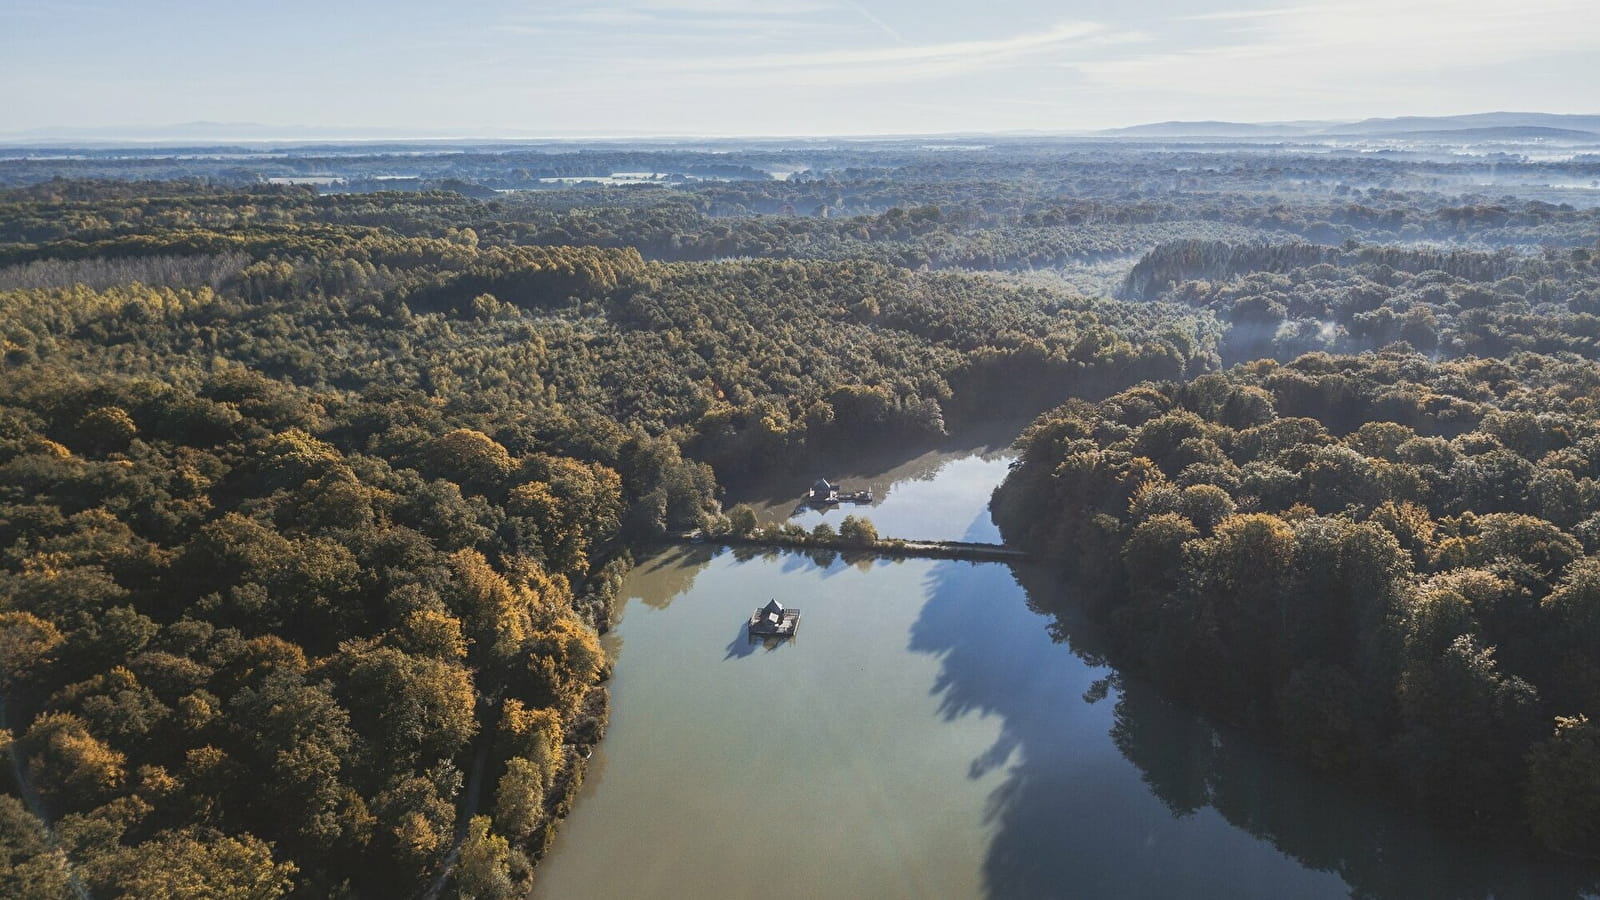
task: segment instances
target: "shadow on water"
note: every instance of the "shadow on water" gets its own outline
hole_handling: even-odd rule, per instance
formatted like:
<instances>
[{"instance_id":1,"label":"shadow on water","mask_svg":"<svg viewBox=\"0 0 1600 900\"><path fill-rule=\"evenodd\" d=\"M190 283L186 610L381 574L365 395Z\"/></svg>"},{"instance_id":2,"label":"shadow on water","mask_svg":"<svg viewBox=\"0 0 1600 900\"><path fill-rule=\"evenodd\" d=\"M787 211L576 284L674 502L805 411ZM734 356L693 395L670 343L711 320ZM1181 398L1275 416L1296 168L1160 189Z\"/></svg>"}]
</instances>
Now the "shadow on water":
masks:
<instances>
[{"instance_id":1,"label":"shadow on water","mask_svg":"<svg viewBox=\"0 0 1600 900\"><path fill-rule=\"evenodd\" d=\"M692 587L697 576L719 552L719 548L708 544L691 544L671 547L635 570L636 574L644 576L651 586L650 590L638 596L639 601L654 609L667 609L674 599L687 593Z\"/></svg>"},{"instance_id":2,"label":"shadow on water","mask_svg":"<svg viewBox=\"0 0 1600 900\"><path fill-rule=\"evenodd\" d=\"M724 661L747 658L755 653L758 647L761 647L763 642L759 639L749 635L745 626L741 626L738 633L726 647Z\"/></svg>"},{"instance_id":3,"label":"shadow on water","mask_svg":"<svg viewBox=\"0 0 1600 900\"><path fill-rule=\"evenodd\" d=\"M773 637L758 637L749 635L745 626L741 626L739 632L726 648L724 661L746 658L755 654L758 650L771 653L799 638L780 639Z\"/></svg>"},{"instance_id":4,"label":"shadow on water","mask_svg":"<svg viewBox=\"0 0 1600 900\"><path fill-rule=\"evenodd\" d=\"M1033 420L1033 414L1002 417L957 431L941 439L908 443L890 442L874 445L857 445L817 455L791 465L777 465L765 476L730 487L724 502L726 507L745 502L756 508L762 522L781 522L809 508L795 505L799 496L820 476L854 489L871 488L881 501L892 484L902 480L932 480L947 462L968 457L991 458L1006 453L1018 436ZM845 505L838 508L839 514L871 515L872 506Z\"/></svg>"},{"instance_id":5,"label":"shadow on water","mask_svg":"<svg viewBox=\"0 0 1600 900\"><path fill-rule=\"evenodd\" d=\"M929 598L911 633L910 650L939 657L942 665L933 688L942 715L951 720L974 712L1001 717L1000 736L968 766L972 777L1003 770L1003 782L990 796L985 818L992 835L982 871L988 895L1005 898L1062 896L1203 897L1353 896L1367 898L1571 898L1593 893L1600 885L1593 873L1524 855L1515 849L1473 843L1316 778L1265 751L1243 735L1212 726L1193 713L1166 702L1148 686L1103 667L1099 635L1062 599L1058 583L1033 566L974 565L956 562L937 565L929 575ZM1016 584L1028 591L1029 610L1015 602Z\"/></svg>"},{"instance_id":6,"label":"shadow on water","mask_svg":"<svg viewBox=\"0 0 1600 900\"><path fill-rule=\"evenodd\" d=\"M965 530L960 538L961 541L977 543L997 543L997 528L990 510L986 508L975 518Z\"/></svg>"}]
</instances>

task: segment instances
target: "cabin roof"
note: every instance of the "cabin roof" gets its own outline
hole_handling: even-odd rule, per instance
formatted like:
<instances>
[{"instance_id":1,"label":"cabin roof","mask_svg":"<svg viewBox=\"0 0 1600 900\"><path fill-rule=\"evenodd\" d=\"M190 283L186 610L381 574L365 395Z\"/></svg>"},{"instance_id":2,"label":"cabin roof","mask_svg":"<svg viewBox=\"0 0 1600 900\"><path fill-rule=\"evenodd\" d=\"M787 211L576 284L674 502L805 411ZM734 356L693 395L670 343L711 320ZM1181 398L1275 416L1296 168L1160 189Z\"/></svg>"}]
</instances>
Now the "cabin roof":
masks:
<instances>
[{"instance_id":1,"label":"cabin roof","mask_svg":"<svg viewBox=\"0 0 1600 900\"><path fill-rule=\"evenodd\" d=\"M825 479L819 479L813 486L814 490L830 490L834 487Z\"/></svg>"},{"instance_id":2,"label":"cabin roof","mask_svg":"<svg viewBox=\"0 0 1600 900\"><path fill-rule=\"evenodd\" d=\"M774 599L769 602L766 607L756 610L748 622L748 629L752 635L790 636L794 634L798 626L799 610L785 608Z\"/></svg>"}]
</instances>

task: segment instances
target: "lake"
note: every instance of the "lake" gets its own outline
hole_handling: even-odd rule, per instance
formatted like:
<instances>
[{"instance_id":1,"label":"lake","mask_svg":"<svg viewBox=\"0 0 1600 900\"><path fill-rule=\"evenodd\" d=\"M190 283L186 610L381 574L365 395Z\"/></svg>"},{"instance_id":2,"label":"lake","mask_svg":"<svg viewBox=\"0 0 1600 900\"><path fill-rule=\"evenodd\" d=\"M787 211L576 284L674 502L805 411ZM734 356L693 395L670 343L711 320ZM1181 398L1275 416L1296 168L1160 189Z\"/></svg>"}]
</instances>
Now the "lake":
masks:
<instances>
[{"instance_id":1,"label":"lake","mask_svg":"<svg viewBox=\"0 0 1600 900\"><path fill-rule=\"evenodd\" d=\"M1027 421L1015 420L959 435L906 459L904 448L875 448L844 459L821 464L815 474L780 476L751 487L728 500L751 504L761 525L792 521L810 530L824 521L836 529L846 515L869 518L881 536L915 540L963 540L999 544L1001 535L987 513L990 496L1004 478L1014 457L1009 445ZM817 478L825 478L846 491L872 490L875 499L869 504L846 503L818 510L798 503Z\"/></svg>"},{"instance_id":2,"label":"lake","mask_svg":"<svg viewBox=\"0 0 1600 900\"><path fill-rule=\"evenodd\" d=\"M605 639L615 659L612 719L573 812L537 873L535 897L1347 897L1573 897L1595 886L1581 873L1461 840L1304 774L1239 735L1210 725L1100 661L1094 629L1074 618L1069 596L1037 566L924 560L891 561L685 546L643 561L630 576L617 628ZM1006 470L1003 453L927 458L918 470L887 478L872 517L885 535L990 540L987 497ZM803 612L796 640L772 647L747 641L744 620L772 597Z\"/></svg>"}]
</instances>

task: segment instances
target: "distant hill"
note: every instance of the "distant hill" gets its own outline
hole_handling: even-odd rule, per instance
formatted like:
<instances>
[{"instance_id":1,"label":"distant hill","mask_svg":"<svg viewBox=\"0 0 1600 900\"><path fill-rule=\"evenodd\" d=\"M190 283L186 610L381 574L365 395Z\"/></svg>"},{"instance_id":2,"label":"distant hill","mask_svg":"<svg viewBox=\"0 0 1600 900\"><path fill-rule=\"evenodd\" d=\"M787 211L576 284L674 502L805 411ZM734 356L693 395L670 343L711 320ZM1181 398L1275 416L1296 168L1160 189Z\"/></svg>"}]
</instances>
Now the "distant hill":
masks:
<instances>
[{"instance_id":1,"label":"distant hill","mask_svg":"<svg viewBox=\"0 0 1600 900\"><path fill-rule=\"evenodd\" d=\"M1449 139L1472 141L1511 141L1544 140L1563 142L1600 143L1600 132L1569 129L1532 126L1502 126L1498 127L1469 128L1389 133L1370 136L1398 139L1432 140Z\"/></svg>"},{"instance_id":2,"label":"distant hill","mask_svg":"<svg viewBox=\"0 0 1600 900\"><path fill-rule=\"evenodd\" d=\"M1573 130L1583 132L1600 132L1600 115L1571 115L1536 113L1493 112L1477 114L1433 117L1405 117L1365 120L1353 123L1334 124L1318 132L1333 135L1351 134L1376 135L1492 128L1539 128Z\"/></svg>"},{"instance_id":3,"label":"distant hill","mask_svg":"<svg viewBox=\"0 0 1600 900\"><path fill-rule=\"evenodd\" d=\"M1316 129L1287 123L1241 123L1221 121L1168 121L1107 130L1097 133L1108 136L1148 137L1266 137L1304 134Z\"/></svg>"},{"instance_id":4,"label":"distant hill","mask_svg":"<svg viewBox=\"0 0 1600 900\"><path fill-rule=\"evenodd\" d=\"M1586 142L1600 137L1600 115L1576 115L1533 113L1493 112L1458 116L1375 118L1355 122L1309 121L1246 123L1219 121L1168 121L1100 131L1098 135L1116 137L1173 138L1180 137L1207 138L1337 137L1382 137L1421 139L1457 138L1465 140L1524 140L1539 139Z\"/></svg>"}]
</instances>

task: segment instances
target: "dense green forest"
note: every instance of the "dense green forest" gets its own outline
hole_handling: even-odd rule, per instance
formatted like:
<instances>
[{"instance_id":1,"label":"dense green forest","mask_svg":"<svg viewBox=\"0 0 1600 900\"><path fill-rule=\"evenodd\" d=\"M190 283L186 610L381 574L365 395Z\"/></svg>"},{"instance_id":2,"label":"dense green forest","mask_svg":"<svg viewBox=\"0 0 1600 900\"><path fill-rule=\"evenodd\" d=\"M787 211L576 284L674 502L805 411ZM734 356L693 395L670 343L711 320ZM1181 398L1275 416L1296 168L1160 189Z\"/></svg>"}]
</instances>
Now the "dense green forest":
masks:
<instances>
[{"instance_id":1,"label":"dense green forest","mask_svg":"<svg viewBox=\"0 0 1600 900\"><path fill-rule=\"evenodd\" d=\"M1486 170L1483 161L1020 144L953 155L893 142L878 147L450 152L103 154L0 160L0 588L0 895L25 897L511 897L523 892L605 726L607 661L598 640L634 551L671 532L749 528L723 512L724 489L867 445L912 446L1002 415L1041 413L994 508L1011 542L1063 560L1123 560L1094 596L1125 664L1209 715L1263 731L1310 764L1377 784L1402 783L1417 803L1581 855L1600 856L1599 718L1600 500L1600 212L1525 196L1448 193ZM1497 162L1506 178L1588 180L1600 162ZM670 174L635 185L545 183L625 170ZM337 193L264 180L332 172L344 180Z\"/></svg>"},{"instance_id":2,"label":"dense green forest","mask_svg":"<svg viewBox=\"0 0 1600 900\"><path fill-rule=\"evenodd\" d=\"M1599 719L1600 526L1596 479L1600 457L1600 368L1585 360L1534 355L1436 362L1408 352L1357 357L1308 354L1286 365L1263 361L1191 380L1138 386L1094 404L1078 400L1043 417L1024 435L1021 464L997 495L995 511L1008 539L1096 572L1095 610L1110 626L1120 653L1170 693L1222 720L1264 730L1300 759L1323 769L1393 784L1421 805L1488 828L1523 822L1553 850L1600 858Z\"/></svg>"},{"instance_id":3,"label":"dense green forest","mask_svg":"<svg viewBox=\"0 0 1600 900\"><path fill-rule=\"evenodd\" d=\"M515 243L481 203L452 194L319 197L305 190L143 185L58 185L5 198L12 242L0 250L0 341L4 341L3 622L7 775L5 886L37 896L404 895L436 883L463 897L511 896L521 889L603 726L605 660L597 642L630 548L666 532L723 527L718 484L761 474L841 444L931 437L997 408L1042 409L1066 392L1101 393L1144 378L1176 378L1215 366L1216 325L1180 307L1089 300L1060 285L969 273L917 272L871 260L646 261L636 249ZM56 233L38 224L82 215L81 227Z\"/></svg>"}]
</instances>

